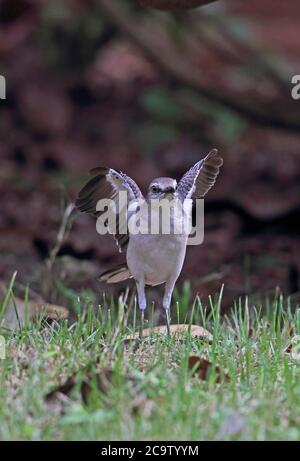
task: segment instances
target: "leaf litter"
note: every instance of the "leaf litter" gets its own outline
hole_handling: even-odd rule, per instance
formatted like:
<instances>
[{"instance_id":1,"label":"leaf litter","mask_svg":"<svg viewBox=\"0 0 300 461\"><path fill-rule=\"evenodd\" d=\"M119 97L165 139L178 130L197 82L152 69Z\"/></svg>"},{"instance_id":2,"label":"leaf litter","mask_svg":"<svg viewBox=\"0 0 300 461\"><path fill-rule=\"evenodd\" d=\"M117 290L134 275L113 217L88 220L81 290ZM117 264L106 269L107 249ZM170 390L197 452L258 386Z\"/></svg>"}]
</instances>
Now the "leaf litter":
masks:
<instances>
[{"instance_id":1,"label":"leaf litter","mask_svg":"<svg viewBox=\"0 0 300 461\"><path fill-rule=\"evenodd\" d=\"M192 376L199 378L201 380L208 380L211 374L215 374L216 383L226 382L230 381L229 375L224 371L219 366L215 365L206 359L202 357L194 356L196 355L191 355L188 360L188 366L191 371L192 369Z\"/></svg>"},{"instance_id":2,"label":"leaf litter","mask_svg":"<svg viewBox=\"0 0 300 461\"><path fill-rule=\"evenodd\" d=\"M32 321L36 319L42 319L51 323L51 321L57 321L69 318L70 312L66 307L49 303L39 297L35 300L26 300L16 296L11 292L8 296L4 314L3 313L2 326L13 330L19 327L22 328L28 321ZM7 291L5 286L1 282L0 287L0 295L1 299L5 300L5 296Z\"/></svg>"}]
</instances>

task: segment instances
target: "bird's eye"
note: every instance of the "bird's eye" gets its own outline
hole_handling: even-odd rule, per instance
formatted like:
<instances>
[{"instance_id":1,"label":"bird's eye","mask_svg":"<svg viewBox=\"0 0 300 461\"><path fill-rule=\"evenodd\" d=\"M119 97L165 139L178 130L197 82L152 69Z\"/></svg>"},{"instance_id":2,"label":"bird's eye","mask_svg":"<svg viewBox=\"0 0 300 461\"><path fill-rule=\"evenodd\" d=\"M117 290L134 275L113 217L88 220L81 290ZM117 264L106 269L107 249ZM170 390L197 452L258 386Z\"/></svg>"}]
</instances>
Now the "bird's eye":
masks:
<instances>
[{"instance_id":1,"label":"bird's eye","mask_svg":"<svg viewBox=\"0 0 300 461\"><path fill-rule=\"evenodd\" d=\"M152 186L151 188L152 192L155 192L156 193L160 191L159 187L155 186Z\"/></svg>"}]
</instances>

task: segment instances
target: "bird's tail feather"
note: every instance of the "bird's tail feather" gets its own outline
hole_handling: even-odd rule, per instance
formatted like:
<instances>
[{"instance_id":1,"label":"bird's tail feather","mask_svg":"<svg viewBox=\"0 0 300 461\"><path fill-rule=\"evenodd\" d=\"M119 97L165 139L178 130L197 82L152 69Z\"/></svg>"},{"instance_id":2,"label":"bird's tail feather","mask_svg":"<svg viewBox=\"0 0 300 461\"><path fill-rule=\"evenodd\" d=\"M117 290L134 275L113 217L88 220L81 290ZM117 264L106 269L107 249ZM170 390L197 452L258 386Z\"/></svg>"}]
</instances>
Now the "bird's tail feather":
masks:
<instances>
[{"instance_id":1,"label":"bird's tail feather","mask_svg":"<svg viewBox=\"0 0 300 461\"><path fill-rule=\"evenodd\" d=\"M132 276L126 264L122 264L101 274L98 279L100 282L104 282L110 284L112 284L124 281L128 279L132 278Z\"/></svg>"}]
</instances>

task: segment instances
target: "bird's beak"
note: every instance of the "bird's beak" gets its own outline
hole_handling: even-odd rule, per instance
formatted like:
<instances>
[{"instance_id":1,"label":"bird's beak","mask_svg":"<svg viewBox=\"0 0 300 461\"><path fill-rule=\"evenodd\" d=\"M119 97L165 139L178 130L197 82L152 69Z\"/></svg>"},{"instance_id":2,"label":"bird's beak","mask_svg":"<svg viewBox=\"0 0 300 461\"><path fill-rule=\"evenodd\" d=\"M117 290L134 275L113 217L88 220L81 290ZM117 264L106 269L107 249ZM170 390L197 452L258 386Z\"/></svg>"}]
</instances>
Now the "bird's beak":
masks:
<instances>
[{"instance_id":1,"label":"bird's beak","mask_svg":"<svg viewBox=\"0 0 300 461\"><path fill-rule=\"evenodd\" d=\"M174 192L170 191L168 191L164 193L163 198L165 198L170 201L172 201L174 198Z\"/></svg>"}]
</instances>

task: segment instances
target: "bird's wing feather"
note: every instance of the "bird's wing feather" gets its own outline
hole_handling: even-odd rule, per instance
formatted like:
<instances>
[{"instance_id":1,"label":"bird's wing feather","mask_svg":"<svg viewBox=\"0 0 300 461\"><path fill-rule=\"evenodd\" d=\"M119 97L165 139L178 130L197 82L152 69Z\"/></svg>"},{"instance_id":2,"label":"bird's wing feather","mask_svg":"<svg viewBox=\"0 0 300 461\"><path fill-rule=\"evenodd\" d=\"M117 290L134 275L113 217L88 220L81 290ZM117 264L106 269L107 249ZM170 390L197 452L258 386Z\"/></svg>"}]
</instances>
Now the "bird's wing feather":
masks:
<instances>
[{"instance_id":1,"label":"bird's wing feather","mask_svg":"<svg viewBox=\"0 0 300 461\"><path fill-rule=\"evenodd\" d=\"M178 189L177 189L179 198L183 201L189 198L200 198L204 197L214 184L218 175L223 162L223 160L216 149L212 149L206 157L198 162L183 176L178 185Z\"/></svg>"},{"instance_id":2,"label":"bird's wing feather","mask_svg":"<svg viewBox=\"0 0 300 461\"><path fill-rule=\"evenodd\" d=\"M109 284L118 283L122 281L125 281L133 277L131 275L129 270L127 264L122 264L112 269L106 271L100 275L98 279L100 282L104 282Z\"/></svg>"},{"instance_id":3,"label":"bird's wing feather","mask_svg":"<svg viewBox=\"0 0 300 461\"><path fill-rule=\"evenodd\" d=\"M110 199L114 201L116 206L116 219L117 223L116 232L112 232L121 251L127 248L128 241L127 222L123 222L127 217L127 209L125 213L118 209L118 196L119 192L127 192L127 206L133 199L142 199L143 195L134 180L122 172L111 168L99 167L90 171L93 177L83 188L79 193L76 202L76 206L79 211L91 214L97 217L101 216L101 212L97 210L97 203L102 199Z\"/></svg>"}]
</instances>

